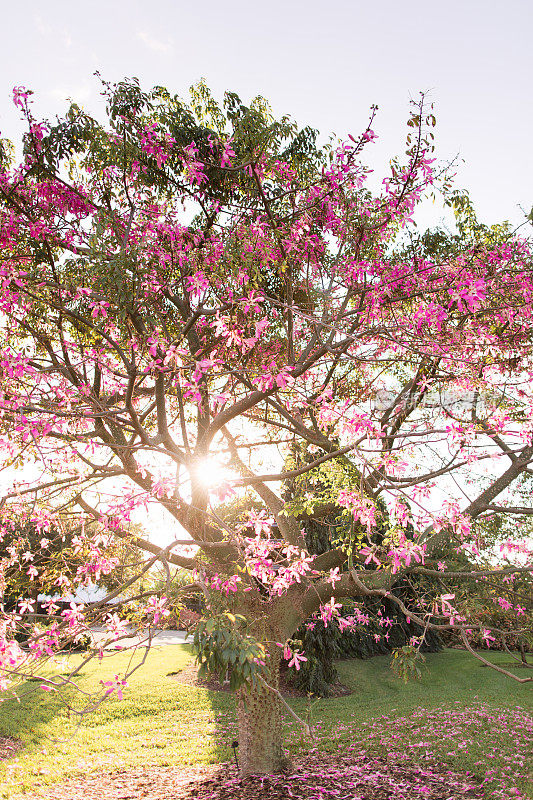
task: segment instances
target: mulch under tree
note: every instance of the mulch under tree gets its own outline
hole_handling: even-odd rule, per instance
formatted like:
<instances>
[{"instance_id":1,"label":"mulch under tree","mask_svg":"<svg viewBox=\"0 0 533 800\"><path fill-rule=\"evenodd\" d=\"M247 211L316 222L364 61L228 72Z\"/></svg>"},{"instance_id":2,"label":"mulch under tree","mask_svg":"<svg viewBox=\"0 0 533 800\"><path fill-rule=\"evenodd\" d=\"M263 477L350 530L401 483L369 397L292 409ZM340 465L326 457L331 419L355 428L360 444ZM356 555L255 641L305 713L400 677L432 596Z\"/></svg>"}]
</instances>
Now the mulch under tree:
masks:
<instances>
[{"instance_id":1,"label":"mulch under tree","mask_svg":"<svg viewBox=\"0 0 533 800\"><path fill-rule=\"evenodd\" d=\"M20 740L13 737L5 736L0 736L0 760L8 759L16 755L17 752L23 748L23 744Z\"/></svg>"},{"instance_id":2,"label":"mulch under tree","mask_svg":"<svg viewBox=\"0 0 533 800\"><path fill-rule=\"evenodd\" d=\"M380 757L355 756L351 754L311 753L296 760L291 772L285 775L239 778L236 766L230 763L211 766L184 768L150 767L96 774L70 780L53 788L54 800L155 800L289 800L418 800L486 800L488 795L467 775L454 772L434 764L423 767L411 763L395 761ZM50 797L50 787L43 788L34 798Z\"/></svg>"},{"instance_id":3,"label":"mulch under tree","mask_svg":"<svg viewBox=\"0 0 533 800\"><path fill-rule=\"evenodd\" d=\"M184 668L167 674L180 683L197 688L202 688L214 691L232 692L229 683L220 680L214 676L207 678L198 678L198 667L193 663ZM283 695L289 697L306 697L307 693L295 687L288 676L286 671L281 671L280 678L280 690ZM352 694L352 690L338 681L329 687L329 698L345 696Z\"/></svg>"}]
</instances>

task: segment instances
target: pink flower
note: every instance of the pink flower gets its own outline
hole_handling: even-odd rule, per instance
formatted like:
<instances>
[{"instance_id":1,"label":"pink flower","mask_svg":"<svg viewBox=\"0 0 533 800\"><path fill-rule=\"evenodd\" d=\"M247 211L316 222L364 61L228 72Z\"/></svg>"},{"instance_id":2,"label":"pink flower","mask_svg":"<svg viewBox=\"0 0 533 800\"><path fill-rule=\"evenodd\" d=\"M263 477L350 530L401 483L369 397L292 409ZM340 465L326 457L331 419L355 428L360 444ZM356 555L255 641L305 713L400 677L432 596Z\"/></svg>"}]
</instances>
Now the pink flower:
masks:
<instances>
[{"instance_id":1,"label":"pink flower","mask_svg":"<svg viewBox=\"0 0 533 800\"><path fill-rule=\"evenodd\" d=\"M341 578L340 579L340 574L339 567L335 567L335 568L330 569L329 576L327 579L328 583L329 581L335 588L335 583L339 581Z\"/></svg>"},{"instance_id":2,"label":"pink flower","mask_svg":"<svg viewBox=\"0 0 533 800\"><path fill-rule=\"evenodd\" d=\"M364 563L367 564L373 562L380 567L381 562L377 556L374 547L364 547L359 550L359 554L367 557Z\"/></svg>"},{"instance_id":3,"label":"pink flower","mask_svg":"<svg viewBox=\"0 0 533 800\"><path fill-rule=\"evenodd\" d=\"M320 606L320 614L324 624L324 627L327 627L328 623L335 615L336 618L339 614L339 610L343 606L339 603L335 603L334 597L331 597L329 602Z\"/></svg>"},{"instance_id":4,"label":"pink flower","mask_svg":"<svg viewBox=\"0 0 533 800\"><path fill-rule=\"evenodd\" d=\"M482 637L489 648L491 644L491 643L495 641L495 638L488 629L483 629L481 633L482 633Z\"/></svg>"},{"instance_id":5,"label":"pink flower","mask_svg":"<svg viewBox=\"0 0 533 800\"><path fill-rule=\"evenodd\" d=\"M119 700L123 700L123 687L127 686L127 681L124 679L120 679L116 674L114 680L110 680L106 681L101 680L100 682L103 687L106 688L105 695L108 696L112 694L115 690L117 692L117 696Z\"/></svg>"},{"instance_id":6,"label":"pink flower","mask_svg":"<svg viewBox=\"0 0 533 800\"><path fill-rule=\"evenodd\" d=\"M307 661L307 658L299 653L293 652L291 660L287 663L289 667L294 666L297 671L300 669L301 663Z\"/></svg>"}]
</instances>

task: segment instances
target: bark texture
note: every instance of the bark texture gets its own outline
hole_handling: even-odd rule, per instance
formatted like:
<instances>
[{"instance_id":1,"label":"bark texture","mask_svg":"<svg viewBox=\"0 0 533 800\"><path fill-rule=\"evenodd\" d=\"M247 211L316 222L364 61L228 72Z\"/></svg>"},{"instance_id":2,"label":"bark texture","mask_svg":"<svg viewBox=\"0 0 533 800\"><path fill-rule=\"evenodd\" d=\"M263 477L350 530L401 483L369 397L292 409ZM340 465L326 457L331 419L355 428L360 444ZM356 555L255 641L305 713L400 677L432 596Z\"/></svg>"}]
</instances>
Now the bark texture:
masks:
<instances>
[{"instance_id":1,"label":"bark texture","mask_svg":"<svg viewBox=\"0 0 533 800\"><path fill-rule=\"evenodd\" d=\"M283 750L281 707L279 697L259 681L256 686L240 690L238 697L238 712L239 744L238 755L240 771L243 776L254 774L275 774L288 769L289 761ZM272 657L265 680L273 689L279 689L279 658Z\"/></svg>"}]
</instances>

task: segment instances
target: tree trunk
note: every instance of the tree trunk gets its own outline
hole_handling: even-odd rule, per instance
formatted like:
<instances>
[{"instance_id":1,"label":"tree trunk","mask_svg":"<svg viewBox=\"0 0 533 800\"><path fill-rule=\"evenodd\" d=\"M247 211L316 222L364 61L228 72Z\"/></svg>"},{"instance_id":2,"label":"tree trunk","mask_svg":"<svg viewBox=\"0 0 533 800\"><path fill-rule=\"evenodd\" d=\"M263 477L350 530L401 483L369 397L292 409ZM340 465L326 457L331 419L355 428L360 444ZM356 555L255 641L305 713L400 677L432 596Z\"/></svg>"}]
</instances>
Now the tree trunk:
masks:
<instances>
[{"instance_id":1,"label":"tree trunk","mask_svg":"<svg viewBox=\"0 0 533 800\"><path fill-rule=\"evenodd\" d=\"M282 735L281 703L279 697L258 680L255 686L240 690L238 697L238 716L239 738L238 758L241 775L262 774L274 774L288 769L289 761L283 750ZM279 656L271 656L268 666L268 671L264 677L266 682L275 689L279 689L279 671L280 661Z\"/></svg>"}]
</instances>

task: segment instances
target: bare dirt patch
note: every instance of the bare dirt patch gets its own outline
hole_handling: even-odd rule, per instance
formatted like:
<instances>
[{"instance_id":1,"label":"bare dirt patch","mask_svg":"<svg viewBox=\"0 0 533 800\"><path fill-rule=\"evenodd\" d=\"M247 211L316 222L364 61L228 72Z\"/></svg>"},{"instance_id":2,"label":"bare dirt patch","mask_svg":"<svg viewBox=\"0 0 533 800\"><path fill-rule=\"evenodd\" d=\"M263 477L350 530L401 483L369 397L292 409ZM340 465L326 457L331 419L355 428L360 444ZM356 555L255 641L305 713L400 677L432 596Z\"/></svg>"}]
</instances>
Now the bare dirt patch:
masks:
<instances>
[{"instance_id":1,"label":"bare dirt patch","mask_svg":"<svg viewBox=\"0 0 533 800\"><path fill-rule=\"evenodd\" d=\"M198 678L197 668L193 663L181 670L167 674L180 683L190 686L204 688L213 691L219 691L230 692L229 684L221 681L216 678L202 679ZM282 672L280 679L280 690L283 695L289 697L307 697L306 693L295 688L286 678ZM352 694L352 690L341 683L336 683L330 687L330 697L346 696Z\"/></svg>"},{"instance_id":2,"label":"bare dirt patch","mask_svg":"<svg viewBox=\"0 0 533 800\"><path fill-rule=\"evenodd\" d=\"M23 748L23 744L20 740L13 737L5 736L0 736L0 760L6 760L12 757Z\"/></svg>"}]
</instances>

